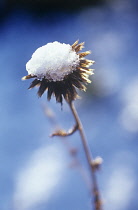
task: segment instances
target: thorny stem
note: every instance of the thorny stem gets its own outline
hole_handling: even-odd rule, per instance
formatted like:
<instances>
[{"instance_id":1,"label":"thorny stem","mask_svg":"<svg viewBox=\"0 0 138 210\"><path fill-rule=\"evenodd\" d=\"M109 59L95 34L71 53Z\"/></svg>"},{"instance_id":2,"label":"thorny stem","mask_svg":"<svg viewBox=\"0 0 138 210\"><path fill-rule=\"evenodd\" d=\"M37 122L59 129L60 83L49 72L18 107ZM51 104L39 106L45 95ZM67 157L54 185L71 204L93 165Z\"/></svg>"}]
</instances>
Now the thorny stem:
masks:
<instances>
[{"instance_id":1,"label":"thorny stem","mask_svg":"<svg viewBox=\"0 0 138 210\"><path fill-rule=\"evenodd\" d=\"M69 105L76 122L76 125L80 134L81 138L85 153L90 170L91 174L92 184L92 193L94 196L94 210L102 210L101 203L101 201L98 187L97 183L96 174L95 175L96 169L93 158L88 145L85 135L83 127L78 115L78 114L72 101L71 103L70 101Z\"/></svg>"}]
</instances>

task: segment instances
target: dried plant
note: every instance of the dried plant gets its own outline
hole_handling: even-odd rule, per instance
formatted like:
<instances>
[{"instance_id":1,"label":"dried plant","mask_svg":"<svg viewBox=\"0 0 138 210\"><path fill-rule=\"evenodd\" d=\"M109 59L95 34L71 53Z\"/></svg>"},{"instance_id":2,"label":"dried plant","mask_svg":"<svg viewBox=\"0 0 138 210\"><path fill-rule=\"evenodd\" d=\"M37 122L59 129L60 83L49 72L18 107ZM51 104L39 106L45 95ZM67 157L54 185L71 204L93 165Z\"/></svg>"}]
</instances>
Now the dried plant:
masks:
<instances>
[{"instance_id":1,"label":"dried plant","mask_svg":"<svg viewBox=\"0 0 138 210\"><path fill-rule=\"evenodd\" d=\"M95 62L84 58L91 52L89 51L83 52L79 52L84 47L84 43L79 44L77 40L72 46L68 44L62 44L58 42L48 43L48 44L37 49L34 53L31 58L26 65L26 68L28 72L28 75L22 78L24 80L34 78L34 80L30 85L29 89L39 85L38 95L42 96L47 89L47 97L49 101L54 94L56 101L62 104L64 99L68 104L73 115L75 120L75 125L67 132L61 129L53 133L51 136L58 136L65 137L71 135L75 132L78 131L80 135L86 157L89 166L91 178L91 193L93 198L94 210L102 210L102 205L96 177L96 172L102 162L101 158L93 159L91 152L89 148L82 124L80 120L77 112L74 105L73 101L79 97L77 93L76 88L81 90L86 91L86 84L91 82L88 76L93 74L93 69L88 68Z\"/></svg>"}]
</instances>

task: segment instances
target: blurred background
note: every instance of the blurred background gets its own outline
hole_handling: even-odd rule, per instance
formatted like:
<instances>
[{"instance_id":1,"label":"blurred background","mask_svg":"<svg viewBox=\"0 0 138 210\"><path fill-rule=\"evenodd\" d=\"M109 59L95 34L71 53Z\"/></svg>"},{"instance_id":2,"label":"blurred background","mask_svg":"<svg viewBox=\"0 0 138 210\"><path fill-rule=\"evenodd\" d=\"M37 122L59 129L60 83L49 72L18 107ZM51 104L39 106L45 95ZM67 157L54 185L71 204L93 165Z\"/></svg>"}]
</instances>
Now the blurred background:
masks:
<instances>
[{"instance_id":1,"label":"blurred background","mask_svg":"<svg viewBox=\"0 0 138 210\"><path fill-rule=\"evenodd\" d=\"M74 120L66 103L64 102L62 111L60 104L56 104L54 97L50 102L46 102L46 94L39 100L37 96L37 88L29 91L27 89L31 81L21 81L21 78L27 74L25 65L30 58L33 52L39 47L49 42L57 41L68 44L73 44L78 38L81 42L85 41L85 50L91 50L92 54L87 57L97 62L94 65L95 73L92 77L92 83L89 85L86 93L80 93L82 99L74 102L81 119L94 157L101 156L104 161L101 169L97 174L98 181L103 201L105 210L136 210L138 206L137 192L138 184L137 180L138 166L137 162L138 136L138 53L137 47L138 39L138 0L76 0L72 1L52 0L0 0L0 67L1 71L0 94L0 114L1 118L0 125L0 210L55 210L59 209L72 210L87 210L91 209L91 198L86 183L80 172L79 167L74 167L74 161L69 153L67 145L63 143L62 139L57 137L50 139L49 135L55 128L53 123L51 123L45 111L51 109L55 114L54 118L61 127L67 130L74 125ZM78 153L78 157L87 172L87 165L80 139L79 134L75 133L74 135L66 138L70 146L77 149ZM51 111L48 111L51 117Z\"/></svg>"}]
</instances>

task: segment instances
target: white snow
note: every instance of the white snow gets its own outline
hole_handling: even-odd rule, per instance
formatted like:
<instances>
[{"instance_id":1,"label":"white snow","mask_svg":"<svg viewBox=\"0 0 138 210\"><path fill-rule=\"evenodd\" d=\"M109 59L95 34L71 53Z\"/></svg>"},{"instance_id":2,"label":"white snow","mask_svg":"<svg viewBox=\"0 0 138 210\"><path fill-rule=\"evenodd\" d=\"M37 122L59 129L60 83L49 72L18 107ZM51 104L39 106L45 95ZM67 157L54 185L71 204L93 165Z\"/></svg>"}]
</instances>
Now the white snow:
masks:
<instances>
[{"instance_id":1,"label":"white snow","mask_svg":"<svg viewBox=\"0 0 138 210\"><path fill-rule=\"evenodd\" d=\"M26 67L28 74L34 75L38 77L40 80L45 77L46 78L51 81L60 81L64 79L65 75L67 75L71 73L76 67L79 63L79 54L78 56L74 50L73 52L71 45L57 42L56 40L55 42L51 43L49 43L37 49L33 54L31 59L27 62Z\"/></svg>"}]
</instances>

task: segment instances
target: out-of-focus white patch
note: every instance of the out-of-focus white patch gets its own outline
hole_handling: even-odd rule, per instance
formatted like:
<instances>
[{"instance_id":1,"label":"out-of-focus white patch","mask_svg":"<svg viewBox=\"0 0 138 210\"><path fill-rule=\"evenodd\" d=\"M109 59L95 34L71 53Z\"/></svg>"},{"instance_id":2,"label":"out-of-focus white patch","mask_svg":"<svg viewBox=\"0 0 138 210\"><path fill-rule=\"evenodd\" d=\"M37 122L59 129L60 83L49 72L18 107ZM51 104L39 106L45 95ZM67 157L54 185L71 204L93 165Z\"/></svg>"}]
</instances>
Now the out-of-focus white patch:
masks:
<instances>
[{"instance_id":1,"label":"out-of-focus white patch","mask_svg":"<svg viewBox=\"0 0 138 210\"><path fill-rule=\"evenodd\" d=\"M121 54L123 53L125 45L124 43L124 39L123 41L121 40L125 38L123 38L116 33L115 32L111 32L107 30L104 30L102 36L102 40L100 36L100 35L96 37L95 47L97 56L99 56L95 59L99 61L96 63L98 71L96 71L95 76L96 92L97 95L103 97L109 96L117 92L120 87L120 73L118 70L118 65L116 61ZM92 44L89 44L93 46L93 41ZM102 64L101 66L98 64ZM91 13L92 15L92 10Z\"/></svg>"},{"instance_id":2,"label":"out-of-focus white patch","mask_svg":"<svg viewBox=\"0 0 138 210\"><path fill-rule=\"evenodd\" d=\"M31 59L27 62L26 67L28 74L35 75L39 78L37 79L47 78L48 80L59 81L64 79L65 75L67 75L71 73L76 67L79 63L79 54L78 56L74 50L73 52L71 45L57 42L56 40L55 42L51 43L49 43L37 49L33 54Z\"/></svg>"},{"instance_id":3,"label":"out-of-focus white patch","mask_svg":"<svg viewBox=\"0 0 138 210\"><path fill-rule=\"evenodd\" d=\"M15 209L19 210L29 210L39 203L46 201L51 198L51 197L56 190L56 188L60 183L61 185L61 178L63 178L64 159L62 155L63 155L57 145L51 145L53 146L48 146L39 149L34 152L26 164L27 165L18 172L16 179L16 183L14 197L14 205Z\"/></svg>"},{"instance_id":4,"label":"out-of-focus white patch","mask_svg":"<svg viewBox=\"0 0 138 210\"><path fill-rule=\"evenodd\" d=\"M110 32L112 31L105 31L102 36L102 39L99 38L101 37L97 37L97 41L96 43L97 49L102 55L99 59L105 63L106 62L107 64L111 61L107 60L107 56L112 59L115 57L115 58L119 56L120 55L121 55L123 49L124 51L124 43L122 41L122 37L118 36L119 35L114 32L115 31Z\"/></svg>"},{"instance_id":5,"label":"out-of-focus white patch","mask_svg":"<svg viewBox=\"0 0 138 210\"><path fill-rule=\"evenodd\" d=\"M131 177L131 171L127 168L118 168L116 167L115 169L108 180L108 184L106 193L104 194L106 205L105 203L106 208L104 209L109 210L125 210L131 199L133 195L133 191L134 185L133 177Z\"/></svg>"},{"instance_id":6,"label":"out-of-focus white patch","mask_svg":"<svg viewBox=\"0 0 138 210\"><path fill-rule=\"evenodd\" d=\"M124 128L127 130L131 132L138 132L138 105L133 105L133 104L131 105L127 105L123 110L121 116L121 122Z\"/></svg>"},{"instance_id":7,"label":"out-of-focus white patch","mask_svg":"<svg viewBox=\"0 0 138 210\"><path fill-rule=\"evenodd\" d=\"M118 154L117 155L111 164L110 164L112 168L112 173L111 171L110 175L107 180L107 185L106 183L105 189L103 193L104 198L105 202L105 209L108 210L126 210L128 205L132 199L135 185L135 179L133 171L133 168L131 167L132 159L133 158L129 152L120 152L122 153Z\"/></svg>"},{"instance_id":8,"label":"out-of-focus white patch","mask_svg":"<svg viewBox=\"0 0 138 210\"><path fill-rule=\"evenodd\" d=\"M100 70L99 71L95 77L95 83L99 84L98 85L97 92L96 92L98 95L103 97L114 94L118 89L119 85L119 76L115 69L112 68L112 72L109 68L105 69L102 69L102 74Z\"/></svg>"},{"instance_id":9,"label":"out-of-focus white patch","mask_svg":"<svg viewBox=\"0 0 138 210\"><path fill-rule=\"evenodd\" d=\"M125 89L122 94L123 103L125 104L120 117L120 121L124 128L131 132L138 132L138 78L135 78Z\"/></svg>"}]
</instances>

